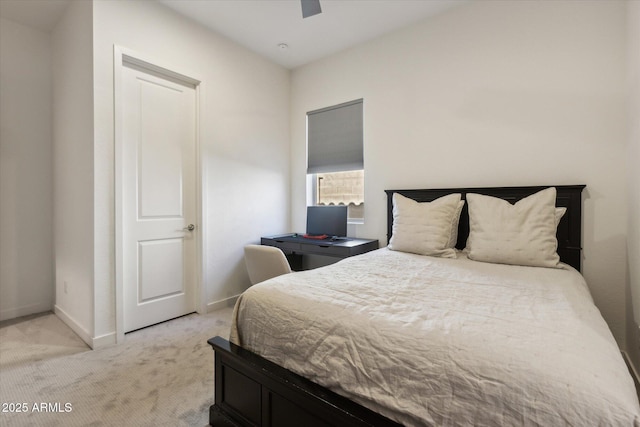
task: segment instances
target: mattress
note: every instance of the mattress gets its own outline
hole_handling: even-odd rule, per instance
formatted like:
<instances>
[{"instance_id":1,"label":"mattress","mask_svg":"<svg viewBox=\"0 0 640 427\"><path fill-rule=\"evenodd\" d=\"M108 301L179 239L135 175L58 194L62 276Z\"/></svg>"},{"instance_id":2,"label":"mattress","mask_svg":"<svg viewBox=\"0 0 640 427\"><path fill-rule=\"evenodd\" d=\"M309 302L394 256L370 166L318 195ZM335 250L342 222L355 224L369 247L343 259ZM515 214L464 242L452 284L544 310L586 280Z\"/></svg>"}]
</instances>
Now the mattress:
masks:
<instances>
[{"instance_id":1,"label":"mattress","mask_svg":"<svg viewBox=\"0 0 640 427\"><path fill-rule=\"evenodd\" d=\"M239 299L235 307L231 341L406 426L433 425L443 426L464 425L488 426L505 425L575 425L640 426L640 409L634 385L614 339L593 301L582 276L568 265L561 269L512 266L469 261L461 252L456 259L437 258L392 251L384 248L321 268L284 275L251 287Z\"/></svg>"}]
</instances>

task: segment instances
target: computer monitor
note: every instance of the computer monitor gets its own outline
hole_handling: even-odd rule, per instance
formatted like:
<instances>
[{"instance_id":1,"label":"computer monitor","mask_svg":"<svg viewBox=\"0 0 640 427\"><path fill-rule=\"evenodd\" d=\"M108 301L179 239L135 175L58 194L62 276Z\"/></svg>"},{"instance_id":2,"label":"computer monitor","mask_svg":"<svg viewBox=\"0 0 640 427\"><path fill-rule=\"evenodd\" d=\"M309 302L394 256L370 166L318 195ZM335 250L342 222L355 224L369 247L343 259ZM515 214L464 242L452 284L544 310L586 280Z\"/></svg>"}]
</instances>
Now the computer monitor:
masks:
<instances>
[{"instance_id":1,"label":"computer monitor","mask_svg":"<svg viewBox=\"0 0 640 427\"><path fill-rule=\"evenodd\" d=\"M313 236L322 235L341 237L345 237L347 233L347 206L307 206L307 228L306 233Z\"/></svg>"}]
</instances>

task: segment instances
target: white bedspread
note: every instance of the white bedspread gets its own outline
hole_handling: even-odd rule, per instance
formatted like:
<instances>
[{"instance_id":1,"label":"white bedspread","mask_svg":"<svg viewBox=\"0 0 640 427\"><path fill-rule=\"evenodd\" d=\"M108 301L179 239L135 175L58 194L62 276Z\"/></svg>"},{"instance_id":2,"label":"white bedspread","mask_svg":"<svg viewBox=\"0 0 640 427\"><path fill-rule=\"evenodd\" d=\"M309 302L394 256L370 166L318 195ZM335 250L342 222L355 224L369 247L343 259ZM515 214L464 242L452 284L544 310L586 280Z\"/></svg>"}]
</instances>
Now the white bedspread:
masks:
<instances>
[{"instance_id":1,"label":"white bedspread","mask_svg":"<svg viewBox=\"0 0 640 427\"><path fill-rule=\"evenodd\" d=\"M496 426L536 425L545 426L640 426L640 410L634 385L614 339L593 301L581 275L571 268L555 269L499 265L470 261L459 252L458 259L443 259L391 251L385 248L323 268L281 276L247 289L238 301L230 340L280 365L407 426L420 425L450 426L457 425Z\"/></svg>"}]
</instances>

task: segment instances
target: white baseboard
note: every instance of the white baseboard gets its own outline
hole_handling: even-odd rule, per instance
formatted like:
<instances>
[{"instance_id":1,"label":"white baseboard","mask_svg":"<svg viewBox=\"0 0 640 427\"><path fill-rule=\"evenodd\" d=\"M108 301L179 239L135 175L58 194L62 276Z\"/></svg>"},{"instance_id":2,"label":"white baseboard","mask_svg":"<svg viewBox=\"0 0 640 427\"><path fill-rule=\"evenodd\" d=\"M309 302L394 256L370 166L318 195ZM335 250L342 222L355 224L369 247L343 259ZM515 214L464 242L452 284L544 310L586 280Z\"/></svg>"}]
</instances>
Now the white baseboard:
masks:
<instances>
[{"instance_id":1,"label":"white baseboard","mask_svg":"<svg viewBox=\"0 0 640 427\"><path fill-rule=\"evenodd\" d=\"M58 306L55 304L54 309L55 314L68 326L90 347L95 350L116 343L116 333L114 332L95 337L92 337L90 333L83 328L75 319Z\"/></svg>"},{"instance_id":2,"label":"white baseboard","mask_svg":"<svg viewBox=\"0 0 640 427\"><path fill-rule=\"evenodd\" d=\"M237 300L240 295L235 295L235 296L221 300L209 303L207 303L206 308L206 312L209 313L213 311L229 307L233 307L235 304Z\"/></svg>"},{"instance_id":3,"label":"white baseboard","mask_svg":"<svg viewBox=\"0 0 640 427\"><path fill-rule=\"evenodd\" d=\"M88 345L93 349L98 349L109 345L116 344L116 333L114 332L95 337L92 337L90 333L83 328L75 319L58 306L54 305L54 313L68 326ZM239 296L237 295L232 297L206 304L206 313L225 308L234 306Z\"/></svg>"},{"instance_id":4,"label":"white baseboard","mask_svg":"<svg viewBox=\"0 0 640 427\"><path fill-rule=\"evenodd\" d=\"M0 321L7 320L38 313L48 312L52 310L52 306L51 302L39 302L41 303L27 305L25 306L6 309L0 311Z\"/></svg>"},{"instance_id":5,"label":"white baseboard","mask_svg":"<svg viewBox=\"0 0 640 427\"><path fill-rule=\"evenodd\" d=\"M109 345L116 344L116 332L109 333L99 336L92 339L92 344L91 346L93 350L105 347Z\"/></svg>"},{"instance_id":6,"label":"white baseboard","mask_svg":"<svg viewBox=\"0 0 640 427\"><path fill-rule=\"evenodd\" d=\"M88 345L93 349L93 339L90 333L83 328L76 320L58 306L56 304L54 307L54 313L68 326Z\"/></svg>"}]
</instances>

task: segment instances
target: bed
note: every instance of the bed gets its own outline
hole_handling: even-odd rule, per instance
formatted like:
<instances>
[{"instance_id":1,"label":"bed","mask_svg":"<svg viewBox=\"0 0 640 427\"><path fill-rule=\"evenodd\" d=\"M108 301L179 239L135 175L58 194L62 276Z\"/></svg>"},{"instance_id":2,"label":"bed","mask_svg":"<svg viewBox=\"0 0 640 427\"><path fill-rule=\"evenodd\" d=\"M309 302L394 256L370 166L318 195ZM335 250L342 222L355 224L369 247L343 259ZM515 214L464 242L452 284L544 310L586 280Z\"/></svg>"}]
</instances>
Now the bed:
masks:
<instances>
[{"instance_id":1,"label":"bed","mask_svg":"<svg viewBox=\"0 0 640 427\"><path fill-rule=\"evenodd\" d=\"M633 382L610 331L597 310L581 275L581 186L556 186L552 197L556 207L566 209L556 220L557 252L561 261L553 268L478 261L477 208L470 220L468 205L480 195L496 197L514 203L527 200L545 187L528 187L419 190L388 190L388 219L389 247L351 258L320 269L281 276L252 287L237 300L230 342L218 336L209 340L215 351L215 404L210 407L210 424L216 425L375 425L640 425L640 410ZM402 195L409 203L438 201L455 193L465 202L458 214L455 243L455 255L429 256L403 251L397 211ZM470 230L475 243L466 254L458 250L466 246Z\"/></svg>"}]
</instances>

